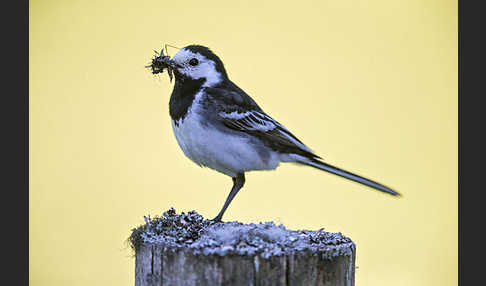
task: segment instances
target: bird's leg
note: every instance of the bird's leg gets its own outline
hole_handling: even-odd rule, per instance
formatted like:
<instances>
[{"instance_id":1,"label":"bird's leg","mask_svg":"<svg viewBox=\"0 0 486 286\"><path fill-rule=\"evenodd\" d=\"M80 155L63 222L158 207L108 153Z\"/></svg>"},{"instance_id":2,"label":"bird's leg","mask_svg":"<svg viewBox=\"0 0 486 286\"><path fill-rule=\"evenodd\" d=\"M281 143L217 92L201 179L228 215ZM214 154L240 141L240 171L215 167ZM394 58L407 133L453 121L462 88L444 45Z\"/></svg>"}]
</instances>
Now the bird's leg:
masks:
<instances>
[{"instance_id":1,"label":"bird's leg","mask_svg":"<svg viewBox=\"0 0 486 286\"><path fill-rule=\"evenodd\" d=\"M217 222L221 221L222 218L225 211L235 196L238 192L243 186L245 182L245 178L244 173L238 173L236 177L232 178L233 180L233 186L224 204L224 205L219 213L213 220L213 221Z\"/></svg>"}]
</instances>

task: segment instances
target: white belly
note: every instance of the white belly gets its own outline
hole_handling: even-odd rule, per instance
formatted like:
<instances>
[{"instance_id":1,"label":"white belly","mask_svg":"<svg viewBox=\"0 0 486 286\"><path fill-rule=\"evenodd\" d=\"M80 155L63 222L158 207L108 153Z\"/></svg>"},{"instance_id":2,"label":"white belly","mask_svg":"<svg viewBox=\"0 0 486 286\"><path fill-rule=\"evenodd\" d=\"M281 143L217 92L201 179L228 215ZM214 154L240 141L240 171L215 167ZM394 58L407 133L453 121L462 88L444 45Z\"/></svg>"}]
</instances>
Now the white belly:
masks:
<instances>
[{"instance_id":1,"label":"white belly","mask_svg":"<svg viewBox=\"0 0 486 286\"><path fill-rule=\"evenodd\" d=\"M185 118L177 125L172 121L173 130L178 143L185 155L197 164L201 166L205 166L218 171L234 178L237 174L252 170L264 170L275 169L279 163L279 155L272 151L266 152L267 156L263 156L258 151L257 147L251 144L249 138L232 133L225 133L209 125L202 125L199 114L189 111Z\"/></svg>"}]
</instances>

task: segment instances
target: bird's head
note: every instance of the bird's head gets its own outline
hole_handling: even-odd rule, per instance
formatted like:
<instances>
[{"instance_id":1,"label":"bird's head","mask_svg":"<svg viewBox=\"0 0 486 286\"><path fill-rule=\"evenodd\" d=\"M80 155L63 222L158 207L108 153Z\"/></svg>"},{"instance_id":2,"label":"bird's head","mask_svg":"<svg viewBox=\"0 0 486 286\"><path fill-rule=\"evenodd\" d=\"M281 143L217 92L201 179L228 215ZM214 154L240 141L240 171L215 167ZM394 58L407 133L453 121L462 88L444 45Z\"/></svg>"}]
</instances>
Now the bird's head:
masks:
<instances>
[{"instance_id":1,"label":"bird's head","mask_svg":"<svg viewBox=\"0 0 486 286\"><path fill-rule=\"evenodd\" d=\"M204 80L203 86L214 86L227 78L227 74L223 64L219 57L208 48L204 46L196 45L191 45L181 49L171 58L163 55L159 57L162 64L169 69L169 74L171 71L175 74L176 81L197 80ZM162 72L163 69L158 69L157 73Z\"/></svg>"}]
</instances>

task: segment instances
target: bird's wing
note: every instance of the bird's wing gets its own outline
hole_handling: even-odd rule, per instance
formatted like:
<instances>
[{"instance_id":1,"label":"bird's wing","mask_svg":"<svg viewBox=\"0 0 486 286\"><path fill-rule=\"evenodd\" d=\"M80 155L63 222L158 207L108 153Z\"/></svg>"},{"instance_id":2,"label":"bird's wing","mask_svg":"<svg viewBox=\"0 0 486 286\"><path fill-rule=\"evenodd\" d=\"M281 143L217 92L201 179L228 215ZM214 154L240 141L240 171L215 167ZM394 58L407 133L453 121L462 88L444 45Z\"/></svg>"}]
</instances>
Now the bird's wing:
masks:
<instances>
[{"instance_id":1,"label":"bird's wing","mask_svg":"<svg viewBox=\"0 0 486 286\"><path fill-rule=\"evenodd\" d=\"M217 118L228 128L249 134L258 138L265 144L274 150L282 153L295 154L301 155L310 158L321 158L312 152L312 150L305 145L285 127L269 116L245 93L237 87L232 89L227 87L219 89L212 88L206 91L210 98L212 107L216 106Z\"/></svg>"},{"instance_id":2,"label":"bird's wing","mask_svg":"<svg viewBox=\"0 0 486 286\"><path fill-rule=\"evenodd\" d=\"M323 162L320 157L316 155L289 131L282 125L266 114L247 94L229 81L226 86L207 89L206 92L208 95L206 103L210 105L217 119L228 128L249 134L258 138L265 144L274 150L286 154L296 154L304 157L296 161L296 162L314 167L360 183L384 192L394 195L401 195L389 188L379 183Z\"/></svg>"}]
</instances>

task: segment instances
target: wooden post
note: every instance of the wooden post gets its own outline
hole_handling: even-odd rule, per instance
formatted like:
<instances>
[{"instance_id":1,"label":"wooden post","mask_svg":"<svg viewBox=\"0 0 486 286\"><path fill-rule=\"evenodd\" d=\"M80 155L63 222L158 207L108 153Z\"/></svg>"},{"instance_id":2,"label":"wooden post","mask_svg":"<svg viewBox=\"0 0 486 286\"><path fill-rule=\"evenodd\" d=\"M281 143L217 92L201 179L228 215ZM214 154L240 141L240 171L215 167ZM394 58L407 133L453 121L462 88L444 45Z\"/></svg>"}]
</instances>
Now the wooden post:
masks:
<instances>
[{"instance_id":1,"label":"wooden post","mask_svg":"<svg viewBox=\"0 0 486 286\"><path fill-rule=\"evenodd\" d=\"M282 225L278 226L273 223L245 224L236 222L214 223L204 219L194 211L178 215L172 208L160 218L148 219L146 224L134 229L130 241L135 251L135 286L185 285L211 286L228 285L279 285L354 286L356 248L354 242L338 233L329 233L321 230L315 231L300 230L296 231L288 230Z\"/></svg>"}]
</instances>

